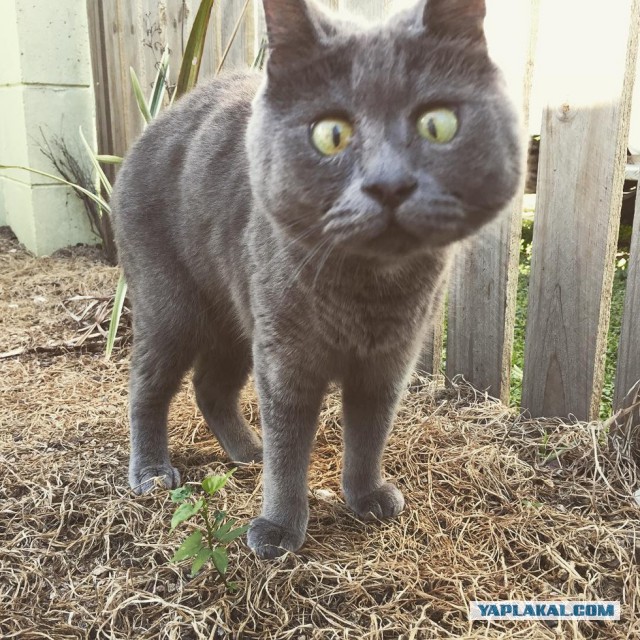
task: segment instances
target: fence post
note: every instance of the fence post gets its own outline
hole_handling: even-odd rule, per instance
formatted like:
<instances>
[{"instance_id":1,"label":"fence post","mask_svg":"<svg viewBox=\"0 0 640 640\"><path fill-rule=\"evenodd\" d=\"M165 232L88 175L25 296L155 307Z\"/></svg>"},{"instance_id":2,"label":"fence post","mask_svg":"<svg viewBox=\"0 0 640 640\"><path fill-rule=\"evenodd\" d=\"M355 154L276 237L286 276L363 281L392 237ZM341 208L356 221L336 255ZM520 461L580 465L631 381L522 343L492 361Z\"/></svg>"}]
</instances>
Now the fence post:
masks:
<instances>
[{"instance_id":1,"label":"fence post","mask_svg":"<svg viewBox=\"0 0 640 640\"><path fill-rule=\"evenodd\" d=\"M629 124L632 82L636 63L640 14L640 0L593 1L585 2L572 0L560 3L543 3L541 9L539 63L555 81L543 115L530 285L523 388L523 406L536 416L574 416L582 421L597 417L604 372L604 361L624 173L625 153Z\"/></svg>"},{"instance_id":2,"label":"fence post","mask_svg":"<svg viewBox=\"0 0 640 640\"><path fill-rule=\"evenodd\" d=\"M446 373L449 378L461 374L478 389L489 389L492 394L508 403L518 272L519 247L524 181L522 188L497 221L488 226L466 247L461 248L453 269L448 302L447 351ZM537 1L528 3L529 12L523 11L524 3L498 1L488 2L487 38L493 55L504 69L515 102L523 105L523 136L527 130L535 44L536 40L538 5ZM509 24L509 29L505 31L504 24Z\"/></svg>"}]
</instances>

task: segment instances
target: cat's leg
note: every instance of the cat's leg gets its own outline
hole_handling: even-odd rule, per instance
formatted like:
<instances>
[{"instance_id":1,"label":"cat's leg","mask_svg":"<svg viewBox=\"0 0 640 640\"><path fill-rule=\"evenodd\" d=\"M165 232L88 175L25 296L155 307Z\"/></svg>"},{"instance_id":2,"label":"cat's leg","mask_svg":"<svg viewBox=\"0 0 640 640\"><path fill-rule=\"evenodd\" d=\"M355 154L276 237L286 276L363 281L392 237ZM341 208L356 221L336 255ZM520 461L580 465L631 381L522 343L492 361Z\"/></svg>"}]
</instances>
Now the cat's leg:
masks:
<instances>
[{"instance_id":1,"label":"cat's leg","mask_svg":"<svg viewBox=\"0 0 640 640\"><path fill-rule=\"evenodd\" d=\"M304 542L309 515L307 479L309 460L317 425L319 410L326 387L326 381L318 376L315 364L307 358L292 362L295 358L290 354L283 354L283 358L277 362L271 357L256 357L255 374L260 404L264 449L263 504L261 516L252 521L248 534L248 544L260 558L275 558L287 551L297 551Z\"/></svg>"},{"instance_id":2,"label":"cat's leg","mask_svg":"<svg viewBox=\"0 0 640 640\"><path fill-rule=\"evenodd\" d=\"M236 462L258 461L262 459L262 446L258 436L246 421L239 410L239 394L247 379L251 366L251 344L245 339L217 331L213 339L215 343L197 357L193 381L198 405L209 427L229 457Z\"/></svg>"},{"instance_id":3,"label":"cat's leg","mask_svg":"<svg viewBox=\"0 0 640 640\"><path fill-rule=\"evenodd\" d=\"M131 439L131 447L129 469L129 483L136 493L146 493L154 488L154 477L160 477L167 488L177 487L180 483L180 473L172 466L168 449L167 418L170 401L177 390L183 375L191 364L193 348L188 342L180 338L181 331L174 339L169 331L159 326L157 317L149 319L134 311L134 342L131 365L130 384L130 408L129 412Z\"/></svg>"},{"instance_id":4,"label":"cat's leg","mask_svg":"<svg viewBox=\"0 0 640 640\"><path fill-rule=\"evenodd\" d=\"M404 509L404 498L397 487L382 477L382 459L385 446L392 427L400 397L404 388L404 375L391 375L388 368L380 363L368 363L367 366L358 367L347 376L343 383L344 450L343 473L343 488L347 504L361 519L387 518L397 516Z\"/></svg>"}]
</instances>

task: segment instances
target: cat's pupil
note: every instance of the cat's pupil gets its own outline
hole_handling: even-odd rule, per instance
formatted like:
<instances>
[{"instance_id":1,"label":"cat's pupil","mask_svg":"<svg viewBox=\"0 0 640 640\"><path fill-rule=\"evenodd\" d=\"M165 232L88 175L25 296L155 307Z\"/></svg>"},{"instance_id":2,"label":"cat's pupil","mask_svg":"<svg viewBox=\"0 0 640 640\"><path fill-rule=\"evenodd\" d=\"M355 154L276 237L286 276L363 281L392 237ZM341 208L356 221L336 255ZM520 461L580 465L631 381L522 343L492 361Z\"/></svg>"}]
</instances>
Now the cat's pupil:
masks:
<instances>
[{"instance_id":1,"label":"cat's pupil","mask_svg":"<svg viewBox=\"0 0 640 640\"><path fill-rule=\"evenodd\" d=\"M335 124L332 130L332 141L335 147L339 147L340 145L341 137L340 128L336 125Z\"/></svg>"},{"instance_id":2,"label":"cat's pupil","mask_svg":"<svg viewBox=\"0 0 640 640\"><path fill-rule=\"evenodd\" d=\"M430 118L428 121L427 127L430 134L433 138L437 138L437 129L434 118Z\"/></svg>"}]
</instances>

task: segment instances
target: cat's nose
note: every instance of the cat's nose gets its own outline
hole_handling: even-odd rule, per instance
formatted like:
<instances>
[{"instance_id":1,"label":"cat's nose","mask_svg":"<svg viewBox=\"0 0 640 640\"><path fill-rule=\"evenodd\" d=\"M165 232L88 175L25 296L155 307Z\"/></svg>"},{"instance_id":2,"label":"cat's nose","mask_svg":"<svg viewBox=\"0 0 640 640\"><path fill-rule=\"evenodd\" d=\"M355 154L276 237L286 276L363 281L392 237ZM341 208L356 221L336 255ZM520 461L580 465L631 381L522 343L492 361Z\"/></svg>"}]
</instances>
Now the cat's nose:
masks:
<instances>
[{"instance_id":1,"label":"cat's nose","mask_svg":"<svg viewBox=\"0 0 640 640\"><path fill-rule=\"evenodd\" d=\"M366 181L362 184L362 191L383 205L392 208L396 208L411 196L415 191L417 187L417 181L413 176L407 175L400 177L394 177L387 179L381 179Z\"/></svg>"}]
</instances>

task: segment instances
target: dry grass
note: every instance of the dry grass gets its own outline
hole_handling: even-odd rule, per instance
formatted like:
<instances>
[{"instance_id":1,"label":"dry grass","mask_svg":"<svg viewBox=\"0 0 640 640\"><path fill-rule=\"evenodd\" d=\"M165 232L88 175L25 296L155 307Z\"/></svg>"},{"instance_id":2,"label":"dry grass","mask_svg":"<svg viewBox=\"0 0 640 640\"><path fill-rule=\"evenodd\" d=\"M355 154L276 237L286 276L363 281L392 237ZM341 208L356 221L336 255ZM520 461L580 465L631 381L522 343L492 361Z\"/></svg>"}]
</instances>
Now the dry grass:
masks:
<instances>
[{"instance_id":1,"label":"dry grass","mask_svg":"<svg viewBox=\"0 0 640 640\"><path fill-rule=\"evenodd\" d=\"M0 637L5 638L356 638L631 638L640 636L638 550L640 512L630 496L638 486L635 467L608 447L602 425L525 420L461 383L446 391L424 383L409 391L386 456L387 473L396 479L406 495L407 509L395 522L362 524L345 507L339 490L340 414L337 396L326 399L311 474L311 517L308 540L301 552L274 562L256 561L241 541L230 548L230 578L240 584L239 593L227 594L209 570L190 580L186 567L168 562L183 534L169 535L168 524L173 507L165 492L137 498L127 489L127 432L126 413L128 349L120 349L111 363L86 346L67 353L30 351L0 360L0 499ZM30 258L5 236L0 245L2 325L0 351L71 340L80 328L60 303L76 295L103 297L111 293L117 274L85 250L43 260ZM466 619L469 599L552 599L621 599L623 615L621 623L471 623ZM194 481L228 466L196 410L187 384L173 405L170 421L172 452L185 480ZM260 503L260 466L241 467L222 495L227 511L245 522L258 512ZM258 417L254 394L248 389L243 401L246 413L255 425Z\"/></svg>"}]
</instances>

